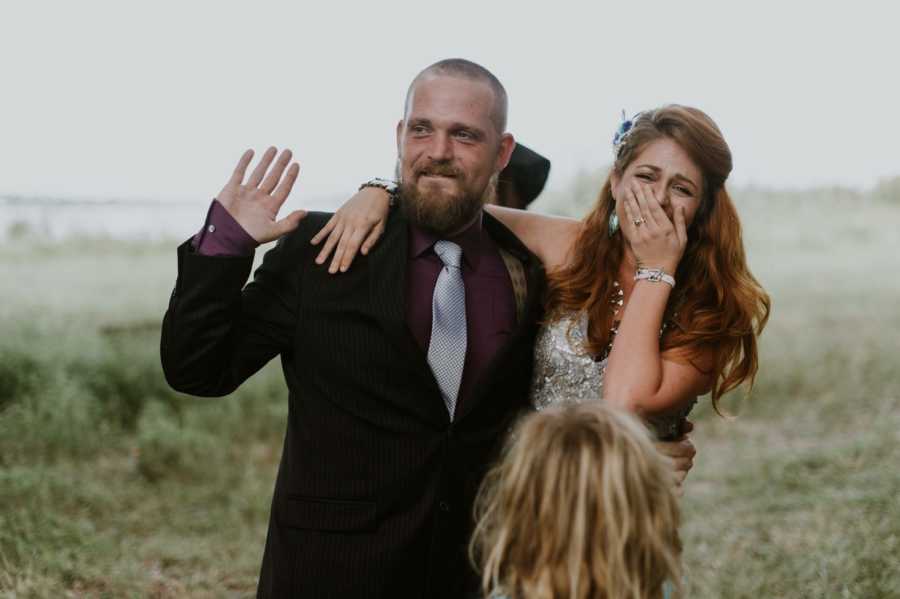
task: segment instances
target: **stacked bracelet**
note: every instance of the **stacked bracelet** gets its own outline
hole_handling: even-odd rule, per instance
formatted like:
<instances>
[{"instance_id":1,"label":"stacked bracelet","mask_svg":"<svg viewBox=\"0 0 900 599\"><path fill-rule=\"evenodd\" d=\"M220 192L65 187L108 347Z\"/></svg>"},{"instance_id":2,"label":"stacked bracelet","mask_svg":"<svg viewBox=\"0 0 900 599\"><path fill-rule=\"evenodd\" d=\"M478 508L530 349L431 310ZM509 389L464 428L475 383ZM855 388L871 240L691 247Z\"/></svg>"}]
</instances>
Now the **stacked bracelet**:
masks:
<instances>
[{"instance_id":1,"label":"stacked bracelet","mask_svg":"<svg viewBox=\"0 0 900 599\"><path fill-rule=\"evenodd\" d=\"M386 179L374 178L360 185L359 190L368 187L373 187L382 189L388 193L389 197L389 206L393 207L397 204L398 196L398 184L394 181Z\"/></svg>"},{"instance_id":2,"label":"stacked bracelet","mask_svg":"<svg viewBox=\"0 0 900 599\"><path fill-rule=\"evenodd\" d=\"M675 286L675 281L674 277L660 269L653 269L640 267L635 271L634 281L646 280L652 282L663 282L669 284L673 289Z\"/></svg>"}]
</instances>

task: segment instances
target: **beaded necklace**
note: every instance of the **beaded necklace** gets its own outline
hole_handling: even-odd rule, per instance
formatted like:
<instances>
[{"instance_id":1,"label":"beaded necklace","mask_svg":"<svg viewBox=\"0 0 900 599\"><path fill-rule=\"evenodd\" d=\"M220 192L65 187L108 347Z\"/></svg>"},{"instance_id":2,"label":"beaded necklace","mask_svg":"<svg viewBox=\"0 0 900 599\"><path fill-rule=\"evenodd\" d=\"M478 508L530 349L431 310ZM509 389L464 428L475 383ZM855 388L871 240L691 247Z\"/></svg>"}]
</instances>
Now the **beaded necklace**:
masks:
<instances>
[{"instance_id":1,"label":"beaded necklace","mask_svg":"<svg viewBox=\"0 0 900 599\"><path fill-rule=\"evenodd\" d=\"M617 333L621 321L618 317L620 310L624 303L624 292L618 281L613 281L614 290L609 301L613 311L613 318L608 345L600 356L594 359L599 362L605 360L611 352L614 339Z\"/></svg>"},{"instance_id":2,"label":"beaded necklace","mask_svg":"<svg viewBox=\"0 0 900 599\"><path fill-rule=\"evenodd\" d=\"M608 344L604 351L600 356L595 358L595 361L600 362L606 359L611 352L614 340L618 332L621 320L618 316L624 303L624 293L618 281L613 281L614 290L609 302L612 307L613 317L612 325L610 329L610 336ZM660 338L662 337L669 323L664 320L660 330ZM673 316L673 318L677 316L677 311Z\"/></svg>"}]
</instances>

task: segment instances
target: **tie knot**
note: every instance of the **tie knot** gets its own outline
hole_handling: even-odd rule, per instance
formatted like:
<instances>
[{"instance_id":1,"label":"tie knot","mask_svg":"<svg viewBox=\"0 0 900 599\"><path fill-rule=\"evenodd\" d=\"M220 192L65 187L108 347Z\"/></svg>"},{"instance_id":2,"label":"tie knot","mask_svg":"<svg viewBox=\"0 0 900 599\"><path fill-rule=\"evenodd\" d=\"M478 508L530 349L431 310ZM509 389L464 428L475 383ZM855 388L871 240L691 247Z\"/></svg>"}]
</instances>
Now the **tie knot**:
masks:
<instances>
[{"instance_id":1,"label":"tie knot","mask_svg":"<svg viewBox=\"0 0 900 599\"><path fill-rule=\"evenodd\" d=\"M461 266L462 248L456 243L444 240L440 240L435 243L434 248L435 252L446 266L453 267L459 269Z\"/></svg>"}]
</instances>

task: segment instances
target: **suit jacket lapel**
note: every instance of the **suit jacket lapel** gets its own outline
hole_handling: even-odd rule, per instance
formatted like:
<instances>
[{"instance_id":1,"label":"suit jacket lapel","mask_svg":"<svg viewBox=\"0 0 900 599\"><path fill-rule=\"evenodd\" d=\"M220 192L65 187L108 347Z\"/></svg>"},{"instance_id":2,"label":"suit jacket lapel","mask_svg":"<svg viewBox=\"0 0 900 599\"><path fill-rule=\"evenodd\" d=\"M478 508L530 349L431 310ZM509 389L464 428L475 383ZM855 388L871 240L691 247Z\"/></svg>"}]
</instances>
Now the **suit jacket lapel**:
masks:
<instances>
[{"instance_id":1,"label":"suit jacket lapel","mask_svg":"<svg viewBox=\"0 0 900 599\"><path fill-rule=\"evenodd\" d=\"M517 321L516 326L506 343L500 348L483 374L482 382L489 380L498 370L509 367L506 361L512 347L525 342L531 343L534 330L543 314L543 298L545 286L545 275L542 263L521 242L514 234L495 218L485 211L483 223L495 243L516 259L520 261L523 267L526 281L526 297L522 316ZM457 421L470 413L483 399L481 390L485 385L480 385L475 391L473 399L462 404L462 411L456 414Z\"/></svg>"},{"instance_id":2,"label":"suit jacket lapel","mask_svg":"<svg viewBox=\"0 0 900 599\"><path fill-rule=\"evenodd\" d=\"M431 392L410 407L420 412L430 421L444 425L450 421L436 381L427 362L427 357L415 340L407 325L406 292L406 281L408 262L408 221L396 212L392 212L387 223L384 238L371 250L369 270L371 305L384 331L398 350L400 356L409 362L412 371Z\"/></svg>"}]
</instances>

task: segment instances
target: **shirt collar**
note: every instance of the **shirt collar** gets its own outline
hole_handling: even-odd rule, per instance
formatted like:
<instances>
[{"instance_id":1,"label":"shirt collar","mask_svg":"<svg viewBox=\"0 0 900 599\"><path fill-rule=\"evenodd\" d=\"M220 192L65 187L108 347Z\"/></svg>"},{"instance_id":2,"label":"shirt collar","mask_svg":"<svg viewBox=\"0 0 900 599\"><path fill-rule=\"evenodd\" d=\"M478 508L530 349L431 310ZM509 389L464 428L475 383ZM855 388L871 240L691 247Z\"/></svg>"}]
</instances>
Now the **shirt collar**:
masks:
<instances>
[{"instance_id":1,"label":"shirt collar","mask_svg":"<svg viewBox=\"0 0 900 599\"><path fill-rule=\"evenodd\" d=\"M433 248L436 241L443 239L457 243L462 249L464 262L473 270L477 270L480 262L483 230L482 220L483 212L480 212L472 224L458 234L453 236L444 238L421 229L411 224L409 228L410 232L410 253L413 258L417 258Z\"/></svg>"}]
</instances>

